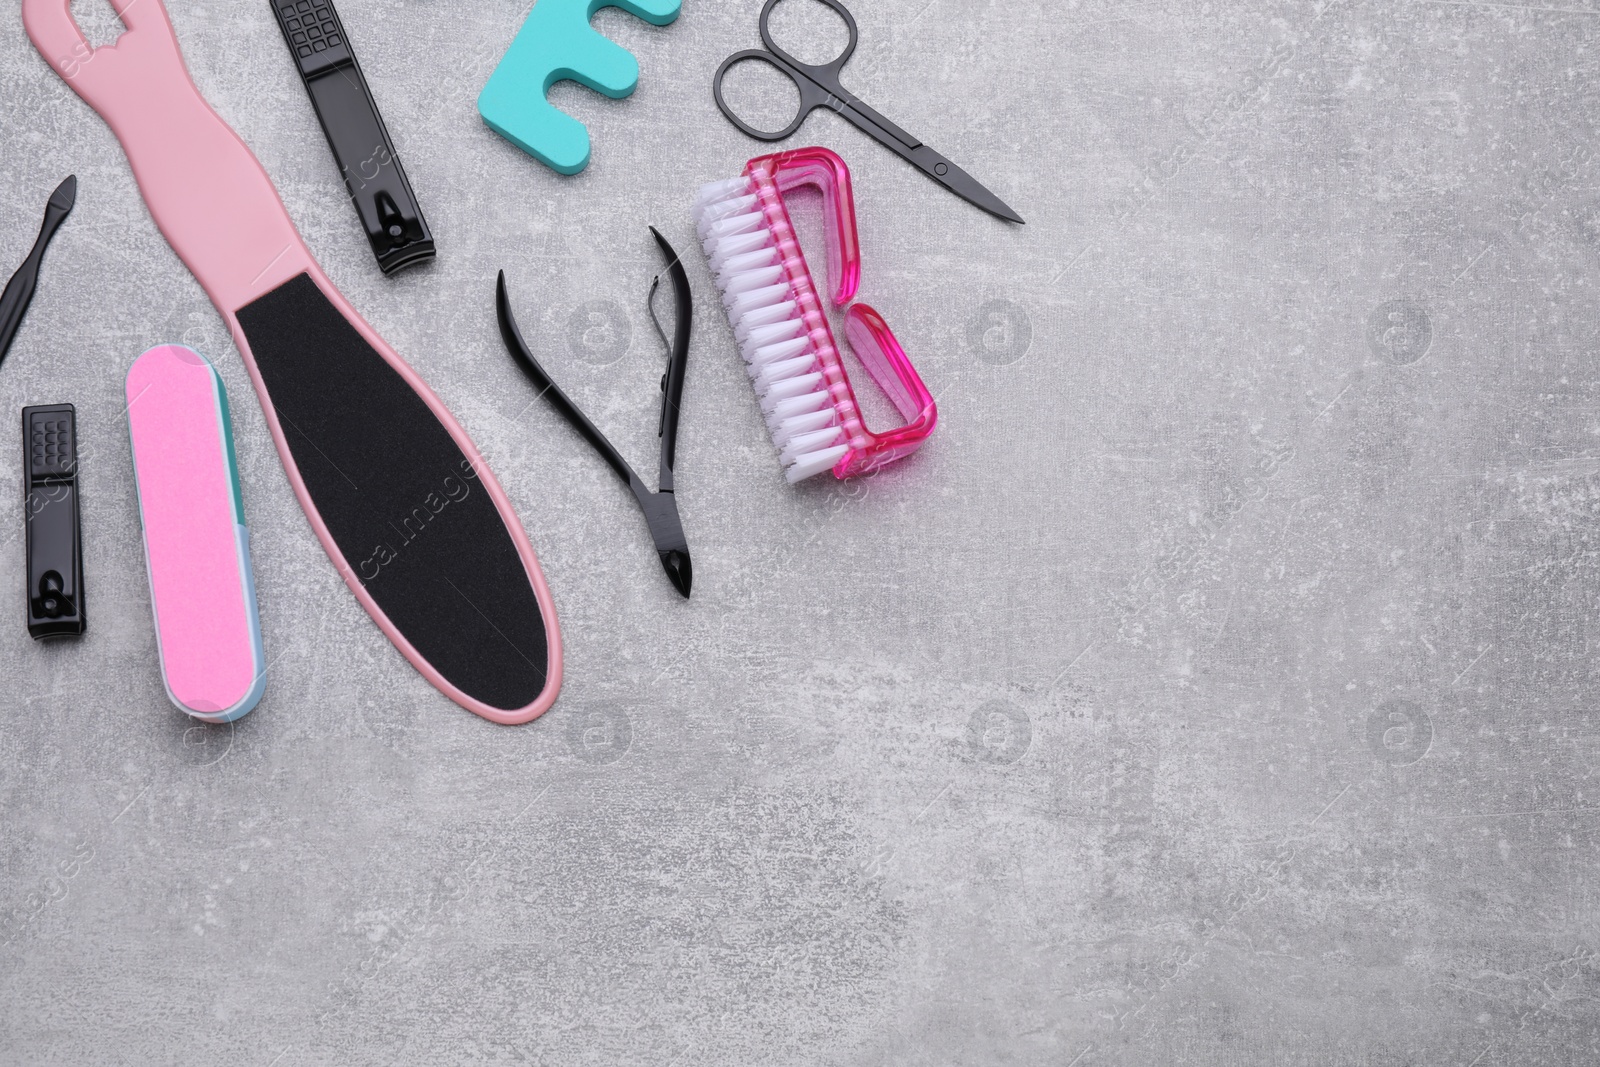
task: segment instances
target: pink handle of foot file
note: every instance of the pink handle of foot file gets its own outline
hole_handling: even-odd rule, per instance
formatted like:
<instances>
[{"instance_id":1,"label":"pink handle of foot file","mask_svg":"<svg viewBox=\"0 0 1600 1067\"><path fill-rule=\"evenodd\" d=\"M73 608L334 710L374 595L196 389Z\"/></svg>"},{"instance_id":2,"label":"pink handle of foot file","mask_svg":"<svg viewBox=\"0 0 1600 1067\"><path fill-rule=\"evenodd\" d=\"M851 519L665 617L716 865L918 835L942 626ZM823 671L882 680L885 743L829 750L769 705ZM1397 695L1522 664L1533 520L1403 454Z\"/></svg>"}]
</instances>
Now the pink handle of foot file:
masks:
<instances>
[{"instance_id":1,"label":"pink handle of foot file","mask_svg":"<svg viewBox=\"0 0 1600 1067\"><path fill-rule=\"evenodd\" d=\"M127 410L163 678L170 700L189 715L213 723L233 721L252 710L264 693L266 678L248 539L239 493L225 388L209 362L180 344L152 347L135 361L126 380Z\"/></svg>"},{"instance_id":2,"label":"pink handle of foot file","mask_svg":"<svg viewBox=\"0 0 1600 1067\"><path fill-rule=\"evenodd\" d=\"M122 143L152 217L226 320L253 382L286 472L313 529L353 593L394 644L432 684L468 710L499 723L526 723L552 706L561 684L561 642L552 601L532 548L502 489L467 435L421 378L359 317L315 263L264 170L240 138L205 102L187 72L162 0L111 0L127 30L114 45L92 49L71 17L69 0L22 0L23 24L39 52L71 87L105 119Z\"/></svg>"}]
</instances>

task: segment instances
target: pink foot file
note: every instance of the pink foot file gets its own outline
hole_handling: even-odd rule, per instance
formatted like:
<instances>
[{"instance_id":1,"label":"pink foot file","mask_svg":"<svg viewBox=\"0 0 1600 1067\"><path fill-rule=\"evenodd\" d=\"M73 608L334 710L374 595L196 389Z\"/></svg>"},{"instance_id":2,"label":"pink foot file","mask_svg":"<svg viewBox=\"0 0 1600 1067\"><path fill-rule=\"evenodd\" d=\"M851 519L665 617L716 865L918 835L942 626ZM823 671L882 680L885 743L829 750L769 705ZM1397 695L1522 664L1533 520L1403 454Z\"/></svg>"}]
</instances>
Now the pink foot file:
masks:
<instances>
[{"instance_id":1,"label":"pink foot file","mask_svg":"<svg viewBox=\"0 0 1600 1067\"><path fill-rule=\"evenodd\" d=\"M21 0L23 23L37 50L68 85L103 117L121 142L155 223L222 313L249 373L287 476L316 535L351 591L396 647L440 692L485 719L508 724L533 720L553 704L561 684L561 644L553 603L530 543L506 495L464 430L416 372L356 313L313 259L263 168L241 139L206 103L188 73L162 0L111 0L126 29L114 45L91 48L71 16L70 0Z\"/></svg>"},{"instance_id":2,"label":"pink foot file","mask_svg":"<svg viewBox=\"0 0 1600 1067\"><path fill-rule=\"evenodd\" d=\"M211 723L234 721L255 708L265 689L265 667L249 549L233 447L226 392L219 376L203 356L182 345L162 345L148 350L135 361L126 379L126 399L154 614L165 687L172 702L192 717Z\"/></svg>"}]
</instances>

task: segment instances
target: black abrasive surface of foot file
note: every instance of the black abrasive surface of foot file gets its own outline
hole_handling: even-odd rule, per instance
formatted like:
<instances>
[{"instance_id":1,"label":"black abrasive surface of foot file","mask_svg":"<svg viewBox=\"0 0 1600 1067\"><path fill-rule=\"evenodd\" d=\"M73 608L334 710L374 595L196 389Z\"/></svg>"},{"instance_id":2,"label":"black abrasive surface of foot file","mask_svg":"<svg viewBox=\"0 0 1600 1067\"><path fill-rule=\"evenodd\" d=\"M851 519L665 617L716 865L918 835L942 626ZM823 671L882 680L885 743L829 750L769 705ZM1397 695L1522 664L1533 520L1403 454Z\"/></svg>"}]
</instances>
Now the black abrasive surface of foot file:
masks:
<instances>
[{"instance_id":1,"label":"black abrasive surface of foot file","mask_svg":"<svg viewBox=\"0 0 1600 1067\"><path fill-rule=\"evenodd\" d=\"M521 709L537 699L547 683L548 639L535 591L504 521L464 453L422 399L304 273L238 310L237 316L308 494L340 551L383 613L446 680L492 708Z\"/></svg>"}]
</instances>

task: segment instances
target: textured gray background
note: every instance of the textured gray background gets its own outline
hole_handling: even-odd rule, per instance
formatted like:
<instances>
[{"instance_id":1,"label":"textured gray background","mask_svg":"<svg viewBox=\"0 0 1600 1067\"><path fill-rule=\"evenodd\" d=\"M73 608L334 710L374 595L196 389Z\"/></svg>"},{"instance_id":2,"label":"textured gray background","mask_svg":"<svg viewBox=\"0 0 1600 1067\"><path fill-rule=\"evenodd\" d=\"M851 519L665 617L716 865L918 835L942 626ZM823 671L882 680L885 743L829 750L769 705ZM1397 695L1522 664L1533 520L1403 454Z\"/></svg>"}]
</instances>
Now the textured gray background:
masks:
<instances>
[{"instance_id":1,"label":"textured gray background","mask_svg":"<svg viewBox=\"0 0 1600 1067\"><path fill-rule=\"evenodd\" d=\"M829 114L800 136L841 150L856 171L869 301L886 313L942 403L940 430L922 454L867 484L784 486L699 256L686 256L701 302L678 469L697 576L693 602L680 602L660 572L630 498L517 376L492 326L492 276L505 267L527 332L565 384L641 465L651 465L660 351L642 307L657 262L647 222L690 251L689 197L759 151L716 114L707 85L722 56L755 43L758 0L692 0L665 30L607 10L597 23L642 60L639 93L618 103L566 86L555 94L598 135L589 171L559 179L483 128L473 99L527 3L341 0L341 10L439 243L438 263L385 280L374 265L265 2L170 0L172 15L200 88L256 151L334 282L440 392L490 457L539 550L566 633L568 682L555 710L527 728L492 727L443 700L390 648L337 578L296 506L221 320L150 222L113 136L34 54L12 9L0 21L0 271L20 260L53 184L75 170L82 189L0 381L0 408L72 400L84 438L91 635L77 644L34 645L21 626L19 510L0 529L0 1062L15 1063L1051 1064L1593 1064L1600 1053L1595 667L1600 498L1598 8L1415 0L854 0L863 45L846 83L991 186L1030 220L1011 229L946 195ZM125 368L149 344L182 340L216 359L232 396L271 676L261 707L233 729L193 727L161 694L120 393ZM78 0L99 39L114 32L100 0Z\"/></svg>"}]
</instances>

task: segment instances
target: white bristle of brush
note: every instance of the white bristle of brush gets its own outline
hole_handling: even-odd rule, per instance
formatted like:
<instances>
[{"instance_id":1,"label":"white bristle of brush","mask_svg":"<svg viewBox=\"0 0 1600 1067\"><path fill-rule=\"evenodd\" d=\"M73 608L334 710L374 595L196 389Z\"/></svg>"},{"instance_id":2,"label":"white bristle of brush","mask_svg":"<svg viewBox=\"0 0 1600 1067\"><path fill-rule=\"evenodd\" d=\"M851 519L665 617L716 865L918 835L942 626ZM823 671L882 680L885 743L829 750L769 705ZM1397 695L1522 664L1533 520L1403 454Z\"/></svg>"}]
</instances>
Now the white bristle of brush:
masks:
<instances>
[{"instance_id":1,"label":"white bristle of brush","mask_svg":"<svg viewBox=\"0 0 1600 1067\"><path fill-rule=\"evenodd\" d=\"M790 484L832 469L849 451L814 347L780 261L780 254L750 180L745 177L705 185L697 194L692 213L760 405Z\"/></svg>"}]
</instances>

